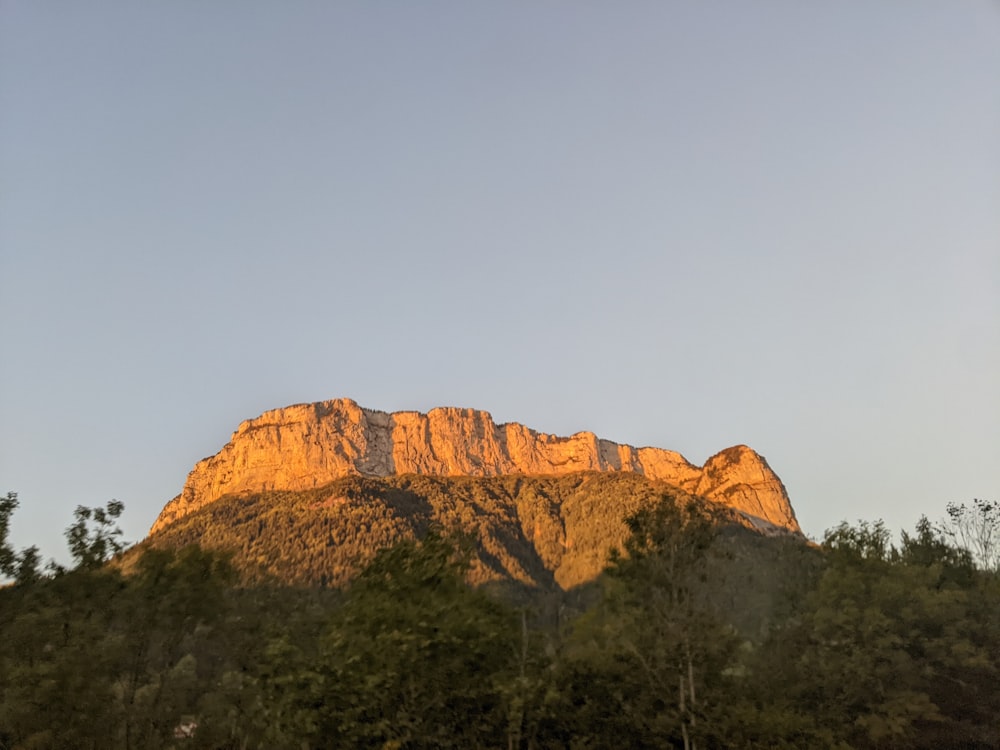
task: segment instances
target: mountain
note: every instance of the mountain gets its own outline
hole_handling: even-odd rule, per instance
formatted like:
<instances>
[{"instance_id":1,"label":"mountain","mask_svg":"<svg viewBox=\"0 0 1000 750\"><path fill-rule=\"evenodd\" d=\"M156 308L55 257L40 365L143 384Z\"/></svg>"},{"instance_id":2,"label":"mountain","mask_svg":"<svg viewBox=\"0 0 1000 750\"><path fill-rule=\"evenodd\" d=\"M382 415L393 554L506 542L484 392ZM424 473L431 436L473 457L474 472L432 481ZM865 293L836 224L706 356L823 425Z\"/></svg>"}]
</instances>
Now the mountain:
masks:
<instances>
[{"instance_id":1,"label":"mountain","mask_svg":"<svg viewBox=\"0 0 1000 750\"><path fill-rule=\"evenodd\" d=\"M467 577L472 584L513 585L516 590L566 591L595 580L606 565L612 548L621 549L628 534L623 518L669 494L685 502L706 502L669 484L633 473L588 471L555 476L516 475L483 477L405 475L388 477L347 476L317 489L294 491L271 490L223 497L169 524L151 536L148 545L178 549L194 542L206 548L230 551L243 580L253 583L273 579L289 584L337 587L350 581L378 551L404 539L421 538L432 525L471 540L472 566ZM805 548L804 539L796 534L763 535L738 522L743 516L722 508L720 520L729 519L727 538L737 535L738 546L756 549L751 557L742 556L748 573L761 572L761 557L780 549Z\"/></svg>"},{"instance_id":2,"label":"mountain","mask_svg":"<svg viewBox=\"0 0 1000 750\"><path fill-rule=\"evenodd\" d=\"M348 476L388 477L405 475L486 477L514 475L545 476L590 471L638 474L730 507L758 526L800 532L784 485L762 457L746 446L735 446L710 457L701 468L693 465L677 452L656 448L620 445L584 431L568 437L551 436L514 423L496 425L488 412L456 408L436 408L425 414L409 411L390 413L367 409L347 398L275 409L241 424L230 441L215 455L197 462L180 494L165 506L151 529L151 534L224 496L276 490L298 491L314 489Z\"/></svg>"},{"instance_id":3,"label":"mountain","mask_svg":"<svg viewBox=\"0 0 1000 750\"><path fill-rule=\"evenodd\" d=\"M191 472L181 494L168 503L153 526L148 544L178 548L191 543L231 552L245 580L277 579L288 583L338 586L348 581L380 549L402 539L421 536L432 524L466 536L474 543L470 582L519 585L542 590L567 590L597 578L612 548L620 548L626 536L625 517L665 495L712 504L736 524L772 535L802 538L784 487L763 458L745 446L729 447L698 468L673 451L619 445L585 432L558 438L515 424L496 425L487 412L452 408L391 414L362 408L348 398L275 410L243 423L217 455L201 460Z\"/></svg>"}]
</instances>

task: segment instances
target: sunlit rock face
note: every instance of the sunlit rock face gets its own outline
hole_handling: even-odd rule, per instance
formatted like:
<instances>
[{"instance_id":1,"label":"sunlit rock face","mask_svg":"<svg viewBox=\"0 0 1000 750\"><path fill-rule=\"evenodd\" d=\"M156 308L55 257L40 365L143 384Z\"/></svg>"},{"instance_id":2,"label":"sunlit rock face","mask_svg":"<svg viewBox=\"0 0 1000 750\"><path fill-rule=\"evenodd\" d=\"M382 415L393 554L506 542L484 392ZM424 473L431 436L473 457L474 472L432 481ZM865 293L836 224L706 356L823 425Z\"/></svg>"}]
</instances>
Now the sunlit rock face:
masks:
<instances>
[{"instance_id":1,"label":"sunlit rock face","mask_svg":"<svg viewBox=\"0 0 1000 750\"><path fill-rule=\"evenodd\" d=\"M731 447L710 458L701 468L693 465L678 453L658 448L637 448L601 439L586 431L565 438L540 433L517 423L496 425L488 412L444 406L424 413L406 411L389 413L364 408L348 398L276 409L241 424L230 440L218 453L195 464L180 495L164 506L150 533L223 496L270 490L302 490L318 487L348 475L388 476L414 473L439 476L558 475L581 471L632 472L674 485L737 510L757 525L799 532L799 527L783 484L762 457L746 446Z\"/></svg>"}]
</instances>

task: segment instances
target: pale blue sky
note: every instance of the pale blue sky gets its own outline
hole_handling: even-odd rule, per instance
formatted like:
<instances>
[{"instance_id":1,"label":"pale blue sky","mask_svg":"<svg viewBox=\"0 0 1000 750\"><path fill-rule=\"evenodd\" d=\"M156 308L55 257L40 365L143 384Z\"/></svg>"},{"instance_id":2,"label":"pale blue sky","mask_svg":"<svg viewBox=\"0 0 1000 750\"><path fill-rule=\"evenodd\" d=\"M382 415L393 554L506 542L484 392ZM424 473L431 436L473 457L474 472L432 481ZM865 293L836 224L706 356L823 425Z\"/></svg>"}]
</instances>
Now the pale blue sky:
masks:
<instances>
[{"instance_id":1,"label":"pale blue sky","mask_svg":"<svg viewBox=\"0 0 1000 750\"><path fill-rule=\"evenodd\" d=\"M220 449L241 420L278 406L342 396L385 410L469 405L556 435L588 429L615 441L677 449L695 463L736 442L754 446L784 480L804 529L815 537L842 519L883 518L896 529L943 516L945 503L1000 494L1000 4L984 0L849 2L270 2L76 3L0 0L0 490L21 493L13 540L59 556L75 505L124 501L127 538L139 540L197 460Z\"/></svg>"}]
</instances>

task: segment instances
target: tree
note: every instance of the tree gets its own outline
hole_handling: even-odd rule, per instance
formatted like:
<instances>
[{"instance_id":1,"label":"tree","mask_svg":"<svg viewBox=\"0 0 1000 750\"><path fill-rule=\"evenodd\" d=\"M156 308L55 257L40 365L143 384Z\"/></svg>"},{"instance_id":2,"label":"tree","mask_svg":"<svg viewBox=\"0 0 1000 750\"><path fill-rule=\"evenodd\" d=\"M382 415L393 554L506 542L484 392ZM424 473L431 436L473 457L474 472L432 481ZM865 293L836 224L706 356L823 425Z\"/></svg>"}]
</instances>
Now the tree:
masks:
<instances>
[{"instance_id":1,"label":"tree","mask_svg":"<svg viewBox=\"0 0 1000 750\"><path fill-rule=\"evenodd\" d=\"M16 556L13 549L8 542L11 516L18 505L17 492L8 492L5 498L0 498L0 576L15 576L17 571Z\"/></svg>"},{"instance_id":2,"label":"tree","mask_svg":"<svg viewBox=\"0 0 1000 750\"><path fill-rule=\"evenodd\" d=\"M120 540L123 532L115 523L124 510L124 503L113 499L107 503L105 508L78 506L74 513L75 521L65 532L71 554L78 569L94 569L99 567L112 557L123 551L126 545Z\"/></svg>"},{"instance_id":3,"label":"tree","mask_svg":"<svg viewBox=\"0 0 1000 750\"><path fill-rule=\"evenodd\" d=\"M41 558L37 546L30 546L16 553L7 540L10 527L10 519L18 504L17 492L8 492L5 498L0 498L0 577L12 577L16 585L25 585L39 580L41 576L40 569Z\"/></svg>"},{"instance_id":4,"label":"tree","mask_svg":"<svg viewBox=\"0 0 1000 750\"><path fill-rule=\"evenodd\" d=\"M318 733L310 740L313 747L478 747L495 745L505 729L505 707L502 687L513 678L519 641L517 614L466 584L463 575L468 563L468 554L461 554L454 544L433 530L421 542L405 541L379 553L352 586L342 607L334 614L322 646L321 665L316 679L302 684L314 693L300 696L314 707Z\"/></svg>"},{"instance_id":5,"label":"tree","mask_svg":"<svg viewBox=\"0 0 1000 750\"><path fill-rule=\"evenodd\" d=\"M991 723L998 707L996 620L997 597L979 584L966 552L953 547L923 518L914 534L903 534L901 547L895 548L883 523L842 525L826 533L827 567L799 614L766 645L763 657L780 676L771 686L773 702L797 707L811 716L818 732L825 732L831 746L933 748L993 747L998 739Z\"/></svg>"},{"instance_id":6,"label":"tree","mask_svg":"<svg viewBox=\"0 0 1000 750\"><path fill-rule=\"evenodd\" d=\"M564 683L570 705L576 707L575 726L584 727L595 746L620 745L627 736L634 745L682 747L689 750L710 745L719 732L717 721L722 706L721 693L725 690L723 673L730 664L736 646L733 632L716 618L711 603L708 558L722 520L710 505L665 494L655 506L643 508L625 521L630 533L623 553L614 553L607 572L605 600L577 626L567 665L568 684Z\"/></svg>"},{"instance_id":7,"label":"tree","mask_svg":"<svg viewBox=\"0 0 1000 750\"><path fill-rule=\"evenodd\" d=\"M21 586L27 585L40 581L43 575L41 571L41 558L37 546L33 545L23 549L17 554L14 576L15 584Z\"/></svg>"},{"instance_id":8,"label":"tree","mask_svg":"<svg viewBox=\"0 0 1000 750\"><path fill-rule=\"evenodd\" d=\"M152 549L144 550L117 601L112 622L117 669L115 683L123 746L127 748L157 748L169 743L173 730L188 716L197 714L199 697L206 689L198 680L199 657L208 658L212 651L203 645L214 636L213 625L223 618L227 609L224 591L233 578L231 566L225 556L190 546L177 551Z\"/></svg>"},{"instance_id":9,"label":"tree","mask_svg":"<svg viewBox=\"0 0 1000 750\"><path fill-rule=\"evenodd\" d=\"M943 581L966 588L972 584L975 566L972 555L968 550L950 543L943 531L933 525L924 515L916 524L915 533L911 534L904 530L901 534L901 545L893 554L893 560L905 565L928 567L934 566L939 571Z\"/></svg>"},{"instance_id":10,"label":"tree","mask_svg":"<svg viewBox=\"0 0 1000 750\"><path fill-rule=\"evenodd\" d=\"M971 506L964 504L949 503L946 507L948 518L942 526L943 533L957 546L968 551L981 569L993 572L1000 572L1000 503L976 498L972 500Z\"/></svg>"},{"instance_id":11,"label":"tree","mask_svg":"<svg viewBox=\"0 0 1000 750\"><path fill-rule=\"evenodd\" d=\"M188 717L201 716L206 699L225 676L222 667L230 656L224 631L216 627L228 610L224 590L233 582L226 559L194 547L178 551L146 550L125 575L120 567L80 568L38 581L35 585L0 588L0 747L66 747L99 750L151 750L174 746L174 731ZM218 730L224 714L212 713L204 734L227 734ZM197 746L224 747L225 743L201 744Z\"/></svg>"},{"instance_id":12,"label":"tree","mask_svg":"<svg viewBox=\"0 0 1000 750\"><path fill-rule=\"evenodd\" d=\"M113 748L112 735L116 722L113 695L115 651L112 623L115 602L122 586L118 575L110 571L77 571L0 590L0 727L9 734L11 747L40 747Z\"/></svg>"}]
</instances>

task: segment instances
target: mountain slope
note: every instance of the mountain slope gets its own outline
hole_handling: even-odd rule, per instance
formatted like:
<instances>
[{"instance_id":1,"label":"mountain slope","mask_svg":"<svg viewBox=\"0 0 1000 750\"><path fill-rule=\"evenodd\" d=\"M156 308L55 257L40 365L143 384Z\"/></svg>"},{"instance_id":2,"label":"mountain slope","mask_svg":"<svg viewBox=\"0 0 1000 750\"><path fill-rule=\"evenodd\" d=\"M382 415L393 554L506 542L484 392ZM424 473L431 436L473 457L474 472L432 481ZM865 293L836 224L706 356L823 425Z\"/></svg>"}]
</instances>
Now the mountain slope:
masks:
<instances>
[{"instance_id":1,"label":"mountain slope","mask_svg":"<svg viewBox=\"0 0 1000 750\"><path fill-rule=\"evenodd\" d=\"M701 501L668 484L633 473L579 472L560 476L438 477L415 475L384 477L346 476L320 488L301 491L270 491L222 498L162 528L148 540L155 546L177 547L196 542L207 548L233 550L236 564L248 581L272 577L287 583L338 586L347 582L379 550L397 541L422 535L431 524L466 535L473 541L474 562L469 577L472 583L515 583L542 589L569 589L595 579L606 564L611 549L622 545L627 533L623 518L667 493L688 501Z\"/></svg>"},{"instance_id":2,"label":"mountain slope","mask_svg":"<svg viewBox=\"0 0 1000 750\"><path fill-rule=\"evenodd\" d=\"M363 408L348 398L276 409L241 424L230 440L217 454L199 462L189 475L181 494L167 504L150 530L156 532L227 495L258 494L265 491L308 491L349 476L388 477L407 475L484 477L514 475L563 475L586 471L633 474L670 484L692 494L706 497L740 512L755 525L800 531L785 488L764 459L746 446L732 447L710 458L702 468L692 465L677 452L656 448L636 448L601 439L586 431L565 438L540 433L516 423L496 425L488 413L471 409L439 408L424 414L416 412L387 413Z\"/></svg>"}]
</instances>

